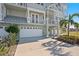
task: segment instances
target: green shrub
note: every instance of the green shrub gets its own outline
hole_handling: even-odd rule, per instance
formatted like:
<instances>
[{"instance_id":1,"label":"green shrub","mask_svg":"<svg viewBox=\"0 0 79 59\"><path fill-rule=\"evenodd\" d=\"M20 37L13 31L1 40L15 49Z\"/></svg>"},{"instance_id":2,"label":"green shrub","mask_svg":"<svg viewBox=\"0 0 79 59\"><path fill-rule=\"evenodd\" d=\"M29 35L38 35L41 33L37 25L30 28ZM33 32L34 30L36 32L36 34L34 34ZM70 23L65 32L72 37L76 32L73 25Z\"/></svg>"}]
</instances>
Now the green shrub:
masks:
<instances>
[{"instance_id":1,"label":"green shrub","mask_svg":"<svg viewBox=\"0 0 79 59\"><path fill-rule=\"evenodd\" d=\"M11 33L9 32L14 33L18 33L19 31L19 29L17 25L10 25L9 27L5 28L6 32Z\"/></svg>"},{"instance_id":2,"label":"green shrub","mask_svg":"<svg viewBox=\"0 0 79 59\"><path fill-rule=\"evenodd\" d=\"M4 55L8 53L9 49L10 48L6 46L5 43L6 42L0 42L0 55Z\"/></svg>"},{"instance_id":3,"label":"green shrub","mask_svg":"<svg viewBox=\"0 0 79 59\"><path fill-rule=\"evenodd\" d=\"M6 47L1 51L0 49L0 56L7 55L7 54L9 50L9 49L10 48Z\"/></svg>"},{"instance_id":4,"label":"green shrub","mask_svg":"<svg viewBox=\"0 0 79 59\"><path fill-rule=\"evenodd\" d=\"M16 44L16 33L9 33L9 35L7 39L7 41L1 41L0 44L0 55L8 55L8 51L9 52L11 46Z\"/></svg>"},{"instance_id":5,"label":"green shrub","mask_svg":"<svg viewBox=\"0 0 79 59\"><path fill-rule=\"evenodd\" d=\"M13 45L17 42L16 41L18 35L19 29L17 25L11 25L5 29L9 34L8 38L7 39L9 42L9 46L12 45Z\"/></svg>"}]
</instances>

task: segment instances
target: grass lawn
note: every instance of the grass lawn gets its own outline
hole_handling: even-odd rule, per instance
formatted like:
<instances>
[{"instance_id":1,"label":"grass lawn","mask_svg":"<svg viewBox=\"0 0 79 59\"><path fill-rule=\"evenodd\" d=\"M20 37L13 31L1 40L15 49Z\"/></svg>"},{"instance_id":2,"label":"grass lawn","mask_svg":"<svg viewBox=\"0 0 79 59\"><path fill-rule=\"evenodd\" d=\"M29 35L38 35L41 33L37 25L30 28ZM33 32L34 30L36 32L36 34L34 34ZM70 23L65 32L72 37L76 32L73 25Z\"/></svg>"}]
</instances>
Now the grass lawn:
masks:
<instances>
[{"instance_id":1,"label":"grass lawn","mask_svg":"<svg viewBox=\"0 0 79 59\"><path fill-rule=\"evenodd\" d=\"M70 37L71 36L74 36L79 37L79 32L75 31L71 32L69 32ZM64 33L60 34L62 35L68 35L68 33L66 32Z\"/></svg>"}]
</instances>

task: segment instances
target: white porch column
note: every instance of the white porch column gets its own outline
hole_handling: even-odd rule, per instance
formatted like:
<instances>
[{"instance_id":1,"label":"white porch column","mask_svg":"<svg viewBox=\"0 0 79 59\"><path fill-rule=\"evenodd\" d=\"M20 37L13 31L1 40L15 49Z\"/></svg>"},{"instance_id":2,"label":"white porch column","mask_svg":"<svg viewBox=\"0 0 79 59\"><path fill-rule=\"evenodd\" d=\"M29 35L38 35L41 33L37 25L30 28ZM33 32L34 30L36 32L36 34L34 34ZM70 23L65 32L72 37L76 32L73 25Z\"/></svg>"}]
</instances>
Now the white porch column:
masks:
<instances>
[{"instance_id":1,"label":"white porch column","mask_svg":"<svg viewBox=\"0 0 79 59\"><path fill-rule=\"evenodd\" d=\"M46 37L49 37L48 28L49 28L48 25L48 17L46 20L46 30L47 34Z\"/></svg>"},{"instance_id":2,"label":"white porch column","mask_svg":"<svg viewBox=\"0 0 79 59\"><path fill-rule=\"evenodd\" d=\"M29 14L29 9L27 9L27 22L30 23L31 21Z\"/></svg>"},{"instance_id":3,"label":"white porch column","mask_svg":"<svg viewBox=\"0 0 79 59\"><path fill-rule=\"evenodd\" d=\"M49 26L49 22L48 24L49 19L48 10L47 11L46 22L46 30L47 34L46 37L49 37L49 32L48 30Z\"/></svg>"},{"instance_id":4,"label":"white porch column","mask_svg":"<svg viewBox=\"0 0 79 59\"><path fill-rule=\"evenodd\" d=\"M2 19L2 4L0 2L0 22Z\"/></svg>"},{"instance_id":5,"label":"white porch column","mask_svg":"<svg viewBox=\"0 0 79 59\"><path fill-rule=\"evenodd\" d=\"M46 23L46 19L45 14L44 12L44 25Z\"/></svg>"}]
</instances>

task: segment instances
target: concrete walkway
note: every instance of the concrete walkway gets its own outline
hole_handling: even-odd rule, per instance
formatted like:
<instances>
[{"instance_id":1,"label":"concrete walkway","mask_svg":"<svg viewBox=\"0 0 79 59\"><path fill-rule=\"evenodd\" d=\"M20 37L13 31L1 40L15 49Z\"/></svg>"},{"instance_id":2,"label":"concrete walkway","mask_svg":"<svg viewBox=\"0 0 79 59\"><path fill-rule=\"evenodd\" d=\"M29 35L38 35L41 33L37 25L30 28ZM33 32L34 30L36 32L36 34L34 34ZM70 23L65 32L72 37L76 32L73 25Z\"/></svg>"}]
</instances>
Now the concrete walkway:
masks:
<instances>
[{"instance_id":1,"label":"concrete walkway","mask_svg":"<svg viewBox=\"0 0 79 59\"><path fill-rule=\"evenodd\" d=\"M58 41L54 39L48 38L39 38L41 39L37 38L31 38L33 39L37 39L37 40L25 42L27 39L26 40L24 39L25 40L20 40L20 41L17 47L15 54L15 56L79 56L79 47L78 46L74 46L69 44ZM30 40L30 39L29 38L29 40Z\"/></svg>"}]
</instances>

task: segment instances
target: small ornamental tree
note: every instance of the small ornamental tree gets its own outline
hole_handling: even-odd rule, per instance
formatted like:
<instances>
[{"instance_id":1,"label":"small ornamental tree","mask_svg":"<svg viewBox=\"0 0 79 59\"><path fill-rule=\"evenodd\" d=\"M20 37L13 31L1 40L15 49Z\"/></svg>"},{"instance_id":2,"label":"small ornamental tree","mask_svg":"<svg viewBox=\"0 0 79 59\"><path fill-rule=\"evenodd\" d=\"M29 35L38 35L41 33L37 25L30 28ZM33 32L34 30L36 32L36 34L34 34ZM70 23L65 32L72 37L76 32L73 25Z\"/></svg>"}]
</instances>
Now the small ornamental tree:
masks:
<instances>
[{"instance_id":1,"label":"small ornamental tree","mask_svg":"<svg viewBox=\"0 0 79 59\"><path fill-rule=\"evenodd\" d=\"M9 34L8 38L7 38L9 42L9 46L14 45L16 44L17 34L18 36L19 29L17 25L12 25L8 26L6 29L5 27L6 32L10 33Z\"/></svg>"}]
</instances>

